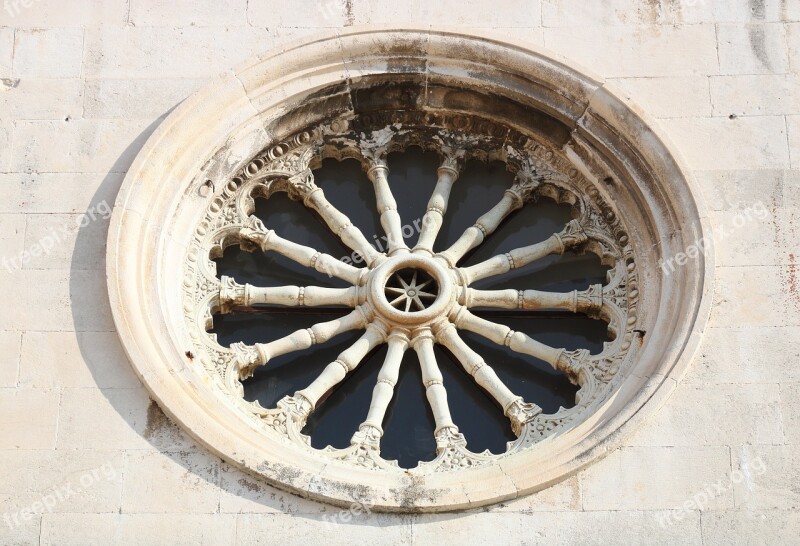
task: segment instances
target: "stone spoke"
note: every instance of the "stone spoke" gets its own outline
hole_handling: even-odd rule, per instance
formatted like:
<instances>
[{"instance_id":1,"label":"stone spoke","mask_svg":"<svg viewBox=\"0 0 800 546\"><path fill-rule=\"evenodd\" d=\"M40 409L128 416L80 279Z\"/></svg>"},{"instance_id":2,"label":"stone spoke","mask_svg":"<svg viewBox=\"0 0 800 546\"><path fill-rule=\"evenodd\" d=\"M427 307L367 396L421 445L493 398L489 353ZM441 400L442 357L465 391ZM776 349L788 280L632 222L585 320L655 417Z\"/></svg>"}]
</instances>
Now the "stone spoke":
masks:
<instances>
[{"instance_id":1,"label":"stone spoke","mask_svg":"<svg viewBox=\"0 0 800 546\"><path fill-rule=\"evenodd\" d=\"M452 186L459 176L460 168L460 163L464 155L464 151L460 150L446 155L441 165L437 170L438 180L427 205L427 209L422 221L421 231L416 245L413 250L433 255L433 246L443 223L443 219L447 209Z\"/></svg>"},{"instance_id":2,"label":"stone spoke","mask_svg":"<svg viewBox=\"0 0 800 546\"><path fill-rule=\"evenodd\" d=\"M268 343L257 343L252 347L240 347L246 354L253 355L245 362L239 362L239 375L242 380L251 376L256 368L267 364L271 359L290 353L307 349L314 345L323 343L343 333L354 330L366 328L368 319L367 311L360 307L345 316L329 321L315 324L309 328L298 330L288 335Z\"/></svg>"},{"instance_id":3,"label":"stone spoke","mask_svg":"<svg viewBox=\"0 0 800 546\"><path fill-rule=\"evenodd\" d=\"M384 159L376 159L369 162L368 176L374 187L378 211L380 215L381 224L387 237L388 252L390 256L400 252L408 252L408 247L404 241L402 230L402 221L397 209L397 203L391 191L388 181L389 169Z\"/></svg>"},{"instance_id":4,"label":"stone spoke","mask_svg":"<svg viewBox=\"0 0 800 546\"><path fill-rule=\"evenodd\" d=\"M248 308L257 305L277 305L291 307L304 307L337 306L355 308L359 303L359 289L355 286L347 288L331 288L315 286L300 287L296 286L264 287L259 287L248 284L240 285L231 277L222 276L220 290L220 312L224 314L230 312L237 307L243 307Z\"/></svg>"},{"instance_id":5,"label":"stone spoke","mask_svg":"<svg viewBox=\"0 0 800 546\"><path fill-rule=\"evenodd\" d=\"M378 325L372 323L367 326L366 331L354 344L344 351L332 362L326 366L321 374L307 387L295 393L294 400L301 399L307 402L305 415L300 415L298 420L302 428L308 415L315 409L317 404L322 397L341 382L350 372L354 371L367 355L375 348L386 340L386 332Z\"/></svg>"},{"instance_id":6,"label":"stone spoke","mask_svg":"<svg viewBox=\"0 0 800 546\"><path fill-rule=\"evenodd\" d=\"M354 285L358 285L366 269L354 267L339 260L328 254L320 252L312 248L292 242L279 236L272 230L267 230L259 219L251 216L251 226L240 230L240 234L243 239L257 245L263 252L274 251L304 266L333 277L339 278Z\"/></svg>"},{"instance_id":7,"label":"stone spoke","mask_svg":"<svg viewBox=\"0 0 800 546\"><path fill-rule=\"evenodd\" d=\"M384 432L382 427L386 412L394 394L394 389L397 383L401 364L403 356L409 345L409 340L406 334L394 331L387 339L387 352L384 362L378 375L377 382L373 390L370 406L366 420L361 425L351 440L351 444L373 444L372 439L379 439L372 447L379 449L378 443Z\"/></svg>"},{"instance_id":8,"label":"stone spoke","mask_svg":"<svg viewBox=\"0 0 800 546\"><path fill-rule=\"evenodd\" d=\"M510 419L512 428L516 435L520 435L524 424L532 419L543 410L534 404L526 403L503 383L492 368L485 362L483 358L470 348L457 332L455 324L448 322L442 322L435 329L436 339L453 354L465 370L473 377L477 384L492 396L503 409L505 415Z\"/></svg>"},{"instance_id":9,"label":"stone spoke","mask_svg":"<svg viewBox=\"0 0 800 546\"><path fill-rule=\"evenodd\" d=\"M603 304L603 289L601 284L591 285L586 291L574 291L563 293L559 293L531 290L515 290L511 289L499 290L482 290L471 288L466 288L463 302L468 309L481 308L532 310L561 310L584 314L594 317L598 316Z\"/></svg>"},{"instance_id":10,"label":"stone spoke","mask_svg":"<svg viewBox=\"0 0 800 546\"><path fill-rule=\"evenodd\" d=\"M468 285L482 279L506 273L512 270L523 267L552 254L562 254L568 249L586 241L587 237L577 220L571 220L561 232L554 234L545 241L532 245L515 249L507 253L496 256L472 266L460 268L464 281Z\"/></svg>"},{"instance_id":11,"label":"stone spoke","mask_svg":"<svg viewBox=\"0 0 800 546\"><path fill-rule=\"evenodd\" d=\"M309 169L289 179L290 193L295 198L302 199L303 204L317 212L333 233L337 235L344 244L362 256L368 265L372 265L382 254L377 251L358 228L352 224L350 219L327 200L322 189L315 184L313 174Z\"/></svg>"},{"instance_id":12,"label":"stone spoke","mask_svg":"<svg viewBox=\"0 0 800 546\"><path fill-rule=\"evenodd\" d=\"M469 331L479 335L501 346L507 347L515 352L531 356L550 364L553 368L567 373L574 382L578 372L574 358L575 354L570 352L563 348L554 348L535 340L521 332L517 332L506 326L478 317L465 308L461 308L457 313L454 323L457 328ZM589 355L587 350L578 350L581 355Z\"/></svg>"}]
</instances>

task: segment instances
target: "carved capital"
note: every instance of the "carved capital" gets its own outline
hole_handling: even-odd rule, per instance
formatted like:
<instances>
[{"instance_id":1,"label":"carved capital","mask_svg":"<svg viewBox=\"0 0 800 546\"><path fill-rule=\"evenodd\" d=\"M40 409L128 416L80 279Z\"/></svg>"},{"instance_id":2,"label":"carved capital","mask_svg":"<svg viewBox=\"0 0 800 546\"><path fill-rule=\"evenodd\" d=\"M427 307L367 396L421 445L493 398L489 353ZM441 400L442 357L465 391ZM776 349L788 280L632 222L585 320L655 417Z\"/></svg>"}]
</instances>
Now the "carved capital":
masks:
<instances>
[{"instance_id":1,"label":"carved capital","mask_svg":"<svg viewBox=\"0 0 800 546\"><path fill-rule=\"evenodd\" d=\"M232 363L236 371L236 374L241 381L251 376L255 368L265 363L263 356L255 346L249 346L242 342L238 342L230 346L234 353Z\"/></svg>"},{"instance_id":2,"label":"carved capital","mask_svg":"<svg viewBox=\"0 0 800 546\"><path fill-rule=\"evenodd\" d=\"M529 422L542 412L542 408L535 404L531 403L527 403L521 398L519 398L511 403L505 412L506 416L511 420L512 429L516 436L521 436L525 424Z\"/></svg>"},{"instance_id":3,"label":"carved capital","mask_svg":"<svg viewBox=\"0 0 800 546\"><path fill-rule=\"evenodd\" d=\"M580 224L577 220L571 220L561 232L555 235L558 239L562 246L561 252L563 253L565 250L583 243L587 241L588 237Z\"/></svg>"},{"instance_id":4,"label":"carved capital","mask_svg":"<svg viewBox=\"0 0 800 546\"><path fill-rule=\"evenodd\" d=\"M449 448L461 447L466 448L466 440L463 434L459 432L458 428L455 426L448 426L440 429L435 433L436 447L437 454Z\"/></svg>"},{"instance_id":5,"label":"carved capital","mask_svg":"<svg viewBox=\"0 0 800 546\"><path fill-rule=\"evenodd\" d=\"M600 284L596 284L591 286L585 291L577 292L576 299L576 311L581 312L593 317L598 316L603 304L603 286Z\"/></svg>"},{"instance_id":6,"label":"carved capital","mask_svg":"<svg viewBox=\"0 0 800 546\"><path fill-rule=\"evenodd\" d=\"M566 373L575 384L580 373L585 368L587 360L590 354L588 350L584 349L578 349L573 351L568 351L564 350L559 356L556 365L557 369Z\"/></svg>"},{"instance_id":7,"label":"carved capital","mask_svg":"<svg viewBox=\"0 0 800 546\"><path fill-rule=\"evenodd\" d=\"M237 283L232 277L222 276L219 293L220 313L225 314L230 313L235 306L243 305L247 305L246 286Z\"/></svg>"},{"instance_id":8,"label":"carved capital","mask_svg":"<svg viewBox=\"0 0 800 546\"><path fill-rule=\"evenodd\" d=\"M291 199L297 200L305 202L311 194L320 189L316 184L311 170L308 169L293 176L288 179L288 194Z\"/></svg>"},{"instance_id":9,"label":"carved capital","mask_svg":"<svg viewBox=\"0 0 800 546\"><path fill-rule=\"evenodd\" d=\"M352 436L350 443L354 446L363 446L370 449L379 450L380 446L380 441L383 434L382 430L375 426L365 423L360 426L358 431Z\"/></svg>"}]
</instances>

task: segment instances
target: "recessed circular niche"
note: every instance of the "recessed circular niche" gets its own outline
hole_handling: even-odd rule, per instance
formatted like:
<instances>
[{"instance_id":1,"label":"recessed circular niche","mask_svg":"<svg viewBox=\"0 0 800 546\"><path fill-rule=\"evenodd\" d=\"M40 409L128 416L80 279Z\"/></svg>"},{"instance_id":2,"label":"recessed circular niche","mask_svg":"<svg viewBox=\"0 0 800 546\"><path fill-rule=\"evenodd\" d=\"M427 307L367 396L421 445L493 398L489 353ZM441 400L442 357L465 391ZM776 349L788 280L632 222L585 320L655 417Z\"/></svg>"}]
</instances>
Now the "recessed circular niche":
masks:
<instances>
[{"instance_id":1,"label":"recessed circular niche","mask_svg":"<svg viewBox=\"0 0 800 546\"><path fill-rule=\"evenodd\" d=\"M109 293L116 326L133 366L160 406L193 437L229 462L300 495L343 505L359 501L384 511L446 511L485 505L531 493L558 482L615 447L622 435L665 401L689 364L707 319L713 270L710 249L678 267L660 267L696 241L709 241L707 222L693 187L672 150L647 118L608 84L545 52L494 37L471 36L450 31L352 28L339 35L323 36L259 57L193 95L171 113L145 145L129 171L115 207L108 244ZM416 351L436 427L437 458L408 469L380 456L381 420L395 385L399 357L404 351ZM364 353L383 343L389 347L371 405L347 449L315 449L302 431L308 415L359 365ZM431 347L442 344L503 412L515 438L503 454L475 453L448 413L446 391ZM515 395L459 334L474 332L497 344L548 363L579 387L574 406L548 415L533 401ZM358 342L326 366L316 381L267 409L243 399L241 381L281 353L313 349L343 331L364 331ZM342 318L261 343L222 346L211 332L215 317L237 308L263 304L300 307L331 304L352 310ZM435 234L447 212L449 191L471 159L504 162L515 182L451 247L439 248ZM555 309L607 322L610 339L599 353L553 347L480 316L479 308L514 310ZM418 241L408 245L397 234L401 221L386 179L388 154L413 146L437 153L441 161ZM593 253L609 270L605 282L564 294L528 289L483 291L472 284L563 252ZM325 158L359 160L364 168L364 183L374 185L377 209L390 244L379 250L329 202L313 177ZM214 260L230 245L251 252L271 252L345 281L347 288L251 286L217 273ZM254 202L283 191L312 211L365 262L361 268L292 241L291 234L276 233L254 216ZM546 200L571 208L573 219L547 239L507 251L481 263L466 265L462 260L516 210Z\"/></svg>"}]
</instances>

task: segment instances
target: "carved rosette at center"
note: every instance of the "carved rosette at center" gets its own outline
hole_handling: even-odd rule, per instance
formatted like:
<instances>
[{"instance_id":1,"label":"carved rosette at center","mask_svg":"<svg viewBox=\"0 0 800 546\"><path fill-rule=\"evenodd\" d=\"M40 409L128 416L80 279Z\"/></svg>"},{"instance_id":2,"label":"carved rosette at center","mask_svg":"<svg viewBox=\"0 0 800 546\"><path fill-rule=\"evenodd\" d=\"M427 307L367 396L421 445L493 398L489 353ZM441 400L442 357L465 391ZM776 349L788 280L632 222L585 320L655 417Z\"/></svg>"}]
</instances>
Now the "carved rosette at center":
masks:
<instances>
[{"instance_id":1,"label":"carved rosette at center","mask_svg":"<svg viewBox=\"0 0 800 546\"><path fill-rule=\"evenodd\" d=\"M447 471L489 463L512 452L531 448L539 440L580 421L609 396L632 345L639 291L635 259L623 224L599 191L560 155L527 137L468 118L426 117L423 124L410 113L392 113L391 124L367 129L367 120L341 120L301 133L262 152L238 172L213 199L189 255L185 311L203 362L223 393L273 440L291 442L338 463L399 472L397 464L380 457L383 420L393 397L404 352L413 350L418 358L426 395L435 423L436 459L411 470L420 473ZM369 407L348 448L315 450L301 430L325 394L334 389L381 343L389 346ZM433 350L436 343L446 348L473 379L501 407L517 440L509 444L506 454L473 453L450 413L443 376ZM515 352L544 361L581 387L574 407L547 416L535 402L516 395L485 360L464 342L460 330L476 333ZM327 366L313 382L267 409L243 400L241 382L277 356L309 348L352 329L364 331L361 337ZM337 306L351 309L347 315L261 344L221 347L208 332L214 313L226 313L257 304L298 307ZM472 312L477 308L567 311L606 321L613 338L598 355L550 346ZM565 251L592 252L611 267L606 284L564 294L530 290L478 290L471 286L479 280L497 276ZM480 217L448 248L440 249L434 245L447 211L450 192L469 158L504 160L516 178L500 200ZM375 248L348 217L334 207L315 183L313 172L325 157L356 157L362 162L366 179L375 187L375 203L388 243L385 252ZM416 245L410 247L404 242L397 206L389 186L387 154L421 143L440 154L441 162ZM255 198L267 198L281 191L315 211L342 242L363 257L365 266L360 269L279 235L253 216ZM246 251L278 253L300 264L346 281L348 288L308 286L256 287L228 277L217 278L212 258L219 255L224 247L237 244ZM575 218L547 239L508 251L468 267L461 260L495 231L504 219L525 205L544 197L572 205Z\"/></svg>"}]
</instances>

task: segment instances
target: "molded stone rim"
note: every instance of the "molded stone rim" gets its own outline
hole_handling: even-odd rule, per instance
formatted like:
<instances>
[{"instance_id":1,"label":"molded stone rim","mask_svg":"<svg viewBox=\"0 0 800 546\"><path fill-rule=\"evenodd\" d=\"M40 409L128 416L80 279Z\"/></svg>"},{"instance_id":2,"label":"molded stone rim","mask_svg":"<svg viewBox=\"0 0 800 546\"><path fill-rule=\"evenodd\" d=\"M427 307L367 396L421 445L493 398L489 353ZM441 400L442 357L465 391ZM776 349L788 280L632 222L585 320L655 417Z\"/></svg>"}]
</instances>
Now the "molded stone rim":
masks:
<instances>
[{"instance_id":1,"label":"molded stone rim","mask_svg":"<svg viewBox=\"0 0 800 546\"><path fill-rule=\"evenodd\" d=\"M670 241L660 229L667 257L700 240L710 241L710 231L699 194L672 148L660 134L654 123L608 84L537 48L507 43L504 38L469 36L458 31L352 28L341 34L302 40L302 45L288 46L278 53L255 59L186 100L157 128L131 166L116 204L109 231L107 272L111 305L116 326L134 368L163 410L203 445L237 465L262 476L275 485L317 499L347 505L355 501L372 503L379 510L438 511L472 507L517 497L561 481L618 444L622 436L665 401L683 375L698 345L710 311L713 276L713 253L708 245L706 254L673 273L674 285L681 286L679 302L673 289L662 289L660 308L668 308L681 319L672 331L652 334L669 336L671 342L641 381L625 381L613 399L584 422L559 437L550 437L538 444L535 456L507 458L497 464L472 470L413 479L389 479L373 471L348 470L345 475L289 445L266 445L232 407L226 407L194 377L183 356L181 326L170 320L170 305L177 305L167 275L173 265L163 262L176 242L166 237L161 220L169 218L176 207L192 199L185 193L207 160L226 142L246 145L229 152L244 161L271 141L256 117L259 111L283 103L292 106L293 97L322 86L361 75L392 71L387 61L398 57L425 59L426 76L444 65L456 70L464 64L489 60L499 69L535 76L542 88L526 88L530 101L539 100L538 106L571 121L576 135L609 146L604 134L611 131L620 141L613 150L628 170L643 167L657 175L658 191L675 217L668 220L681 228ZM331 58L332 47L341 51L341 57ZM627 148L638 142L647 146ZM551 100L555 91L561 101Z\"/></svg>"}]
</instances>

